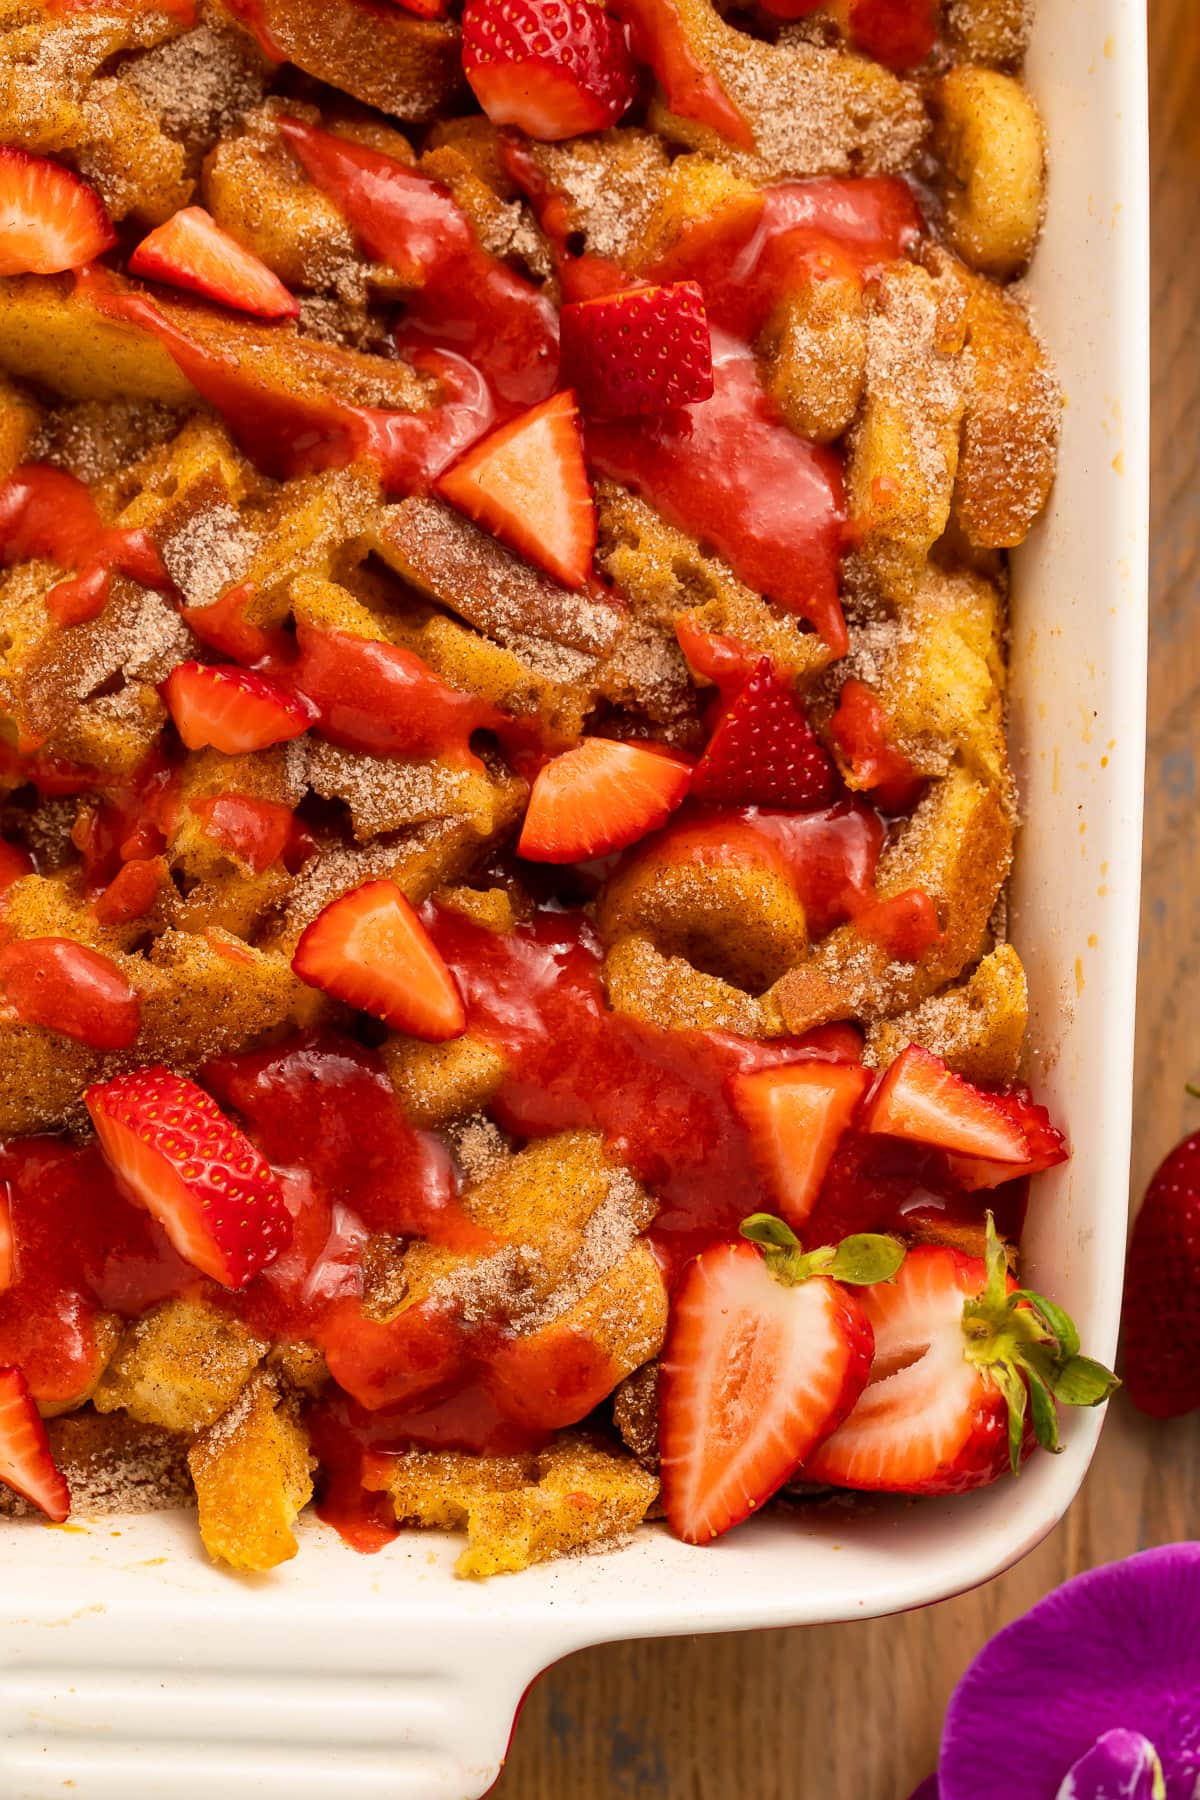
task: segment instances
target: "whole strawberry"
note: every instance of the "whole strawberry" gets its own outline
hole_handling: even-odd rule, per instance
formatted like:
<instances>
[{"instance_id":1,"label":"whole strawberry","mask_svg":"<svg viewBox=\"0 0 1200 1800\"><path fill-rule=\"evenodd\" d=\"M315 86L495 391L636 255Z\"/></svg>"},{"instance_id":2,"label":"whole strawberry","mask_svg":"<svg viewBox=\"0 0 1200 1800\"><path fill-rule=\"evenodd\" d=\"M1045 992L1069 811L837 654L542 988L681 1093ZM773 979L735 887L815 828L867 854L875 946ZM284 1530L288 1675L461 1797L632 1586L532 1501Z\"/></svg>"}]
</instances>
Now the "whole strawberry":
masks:
<instances>
[{"instance_id":1,"label":"whole strawberry","mask_svg":"<svg viewBox=\"0 0 1200 1800\"><path fill-rule=\"evenodd\" d=\"M1132 1402L1140 1411L1157 1418L1173 1418L1200 1407L1200 1131L1184 1139L1164 1160L1151 1182L1136 1221L1128 1256L1123 1320L1126 1383Z\"/></svg>"},{"instance_id":2,"label":"whole strawberry","mask_svg":"<svg viewBox=\"0 0 1200 1800\"><path fill-rule=\"evenodd\" d=\"M693 775L692 792L696 798L722 804L804 809L827 805L834 794L834 771L808 721L803 705L775 671L771 659L765 656L720 720Z\"/></svg>"}]
</instances>

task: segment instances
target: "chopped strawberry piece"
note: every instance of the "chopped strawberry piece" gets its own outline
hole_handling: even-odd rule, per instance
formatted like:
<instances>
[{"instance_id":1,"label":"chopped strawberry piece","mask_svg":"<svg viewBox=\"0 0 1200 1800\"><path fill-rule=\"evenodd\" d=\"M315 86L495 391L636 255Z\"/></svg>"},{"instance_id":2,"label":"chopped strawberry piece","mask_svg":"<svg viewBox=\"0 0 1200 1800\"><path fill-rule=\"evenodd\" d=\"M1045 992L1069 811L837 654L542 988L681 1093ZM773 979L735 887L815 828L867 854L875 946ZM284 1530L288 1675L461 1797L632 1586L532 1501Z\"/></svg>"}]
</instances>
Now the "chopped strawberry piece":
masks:
<instances>
[{"instance_id":1,"label":"chopped strawberry piece","mask_svg":"<svg viewBox=\"0 0 1200 1800\"><path fill-rule=\"evenodd\" d=\"M16 1252L12 1221L10 1186L6 1180L0 1180L0 1295L13 1285L16 1274Z\"/></svg>"},{"instance_id":2,"label":"chopped strawberry piece","mask_svg":"<svg viewBox=\"0 0 1200 1800\"><path fill-rule=\"evenodd\" d=\"M725 1244L701 1253L689 1266L676 1290L660 1366L659 1435L663 1499L673 1532L689 1543L706 1544L760 1507L849 1413L867 1383L874 1341L860 1301L833 1280L818 1276L791 1287L774 1278L759 1250L750 1244Z\"/></svg>"},{"instance_id":3,"label":"chopped strawberry piece","mask_svg":"<svg viewBox=\"0 0 1200 1800\"><path fill-rule=\"evenodd\" d=\"M291 840L294 817L291 809L285 805L231 792L190 802L191 808L202 820L205 833L258 874L264 871L283 856Z\"/></svg>"},{"instance_id":4,"label":"chopped strawberry piece","mask_svg":"<svg viewBox=\"0 0 1200 1800\"><path fill-rule=\"evenodd\" d=\"M328 905L304 931L291 964L298 978L347 1004L383 1020L394 1029L429 1041L443 1041L462 1035L467 1018L455 978L435 948L421 920L399 888L389 880L370 881Z\"/></svg>"},{"instance_id":5,"label":"chopped strawberry piece","mask_svg":"<svg viewBox=\"0 0 1200 1800\"><path fill-rule=\"evenodd\" d=\"M255 751L303 735L315 715L302 698L290 693L266 676L226 665L206 665L192 661L178 665L162 685L162 695L185 747L191 750L210 747L231 755Z\"/></svg>"},{"instance_id":6,"label":"chopped strawberry piece","mask_svg":"<svg viewBox=\"0 0 1200 1800\"><path fill-rule=\"evenodd\" d=\"M199 1085L156 1064L88 1088L83 1096L104 1155L130 1196L157 1220L180 1255L203 1273L231 1290L243 1288L291 1242L292 1222L277 1176L251 1142Z\"/></svg>"},{"instance_id":7,"label":"chopped strawberry piece","mask_svg":"<svg viewBox=\"0 0 1200 1800\"><path fill-rule=\"evenodd\" d=\"M68 1484L53 1460L45 1427L22 1372L14 1367L0 1368L0 1480L38 1508L53 1522L62 1523L70 1515L70 1497Z\"/></svg>"},{"instance_id":8,"label":"chopped strawberry piece","mask_svg":"<svg viewBox=\"0 0 1200 1800\"><path fill-rule=\"evenodd\" d=\"M695 797L725 805L757 805L793 809L815 808L828 804L835 786L832 767L810 726L802 704L777 674L766 656L721 719L694 773L693 790Z\"/></svg>"},{"instance_id":9,"label":"chopped strawberry piece","mask_svg":"<svg viewBox=\"0 0 1200 1800\"><path fill-rule=\"evenodd\" d=\"M685 281L663 286L647 286L563 306L560 317L563 378L574 384L584 413L597 417L621 417L651 414L705 400L713 394L712 352L703 294L698 282Z\"/></svg>"},{"instance_id":10,"label":"chopped strawberry piece","mask_svg":"<svg viewBox=\"0 0 1200 1800\"><path fill-rule=\"evenodd\" d=\"M889 814L910 813L915 806L926 784L907 756L890 742L888 718L878 697L863 683L852 678L843 684L838 705L829 723L829 734L846 770L851 787L867 791L881 810Z\"/></svg>"},{"instance_id":11,"label":"chopped strawberry piece","mask_svg":"<svg viewBox=\"0 0 1200 1800\"><path fill-rule=\"evenodd\" d=\"M915 1044L909 1044L888 1070L867 1105L861 1129L930 1145L952 1153L1012 1165L1027 1162L1031 1149L1022 1127L994 1097L952 1072L941 1059Z\"/></svg>"},{"instance_id":12,"label":"chopped strawberry piece","mask_svg":"<svg viewBox=\"0 0 1200 1800\"><path fill-rule=\"evenodd\" d=\"M670 111L709 126L731 142L751 151L756 147L752 129L711 68L694 50L680 15L680 0L612 0L612 10L630 29L634 54L638 61L649 65L663 88Z\"/></svg>"},{"instance_id":13,"label":"chopped strawberry piece","mask_svg":"<svg viewBox=\"0 0 1200 1800\"><path fill-rule=\"evenodd\" d=\"M572 589L582 586L590 573L596 538L596 517L585 464L577 403L573 391L557 394L484 439L439 479L438 489L445 498L510 547Z\"/></svg>"},{"instance_id":14,"label":"chopped strawberry piece","mask_svg":"<svg viewBox=\"0 0 1200 1800\"><path fill-rule=\"evenodd\" d=\"M693 771L684 760L649 746L587 737L580 744L543 766L534 781L517 852L532 861L566 863L600 856L632 844L662 824L687 793Z\"/></svg>"},{"instance_id":15,"label":"chopped strawberry piece","mask_svg":"<svg viewBox=\"0 0 1200 1800\"><path fill-rule=\"evenodd\" d=\"M48 274L79 268L112 247L117 238L99 196L85 182L58 163L11 146L0 146L0 277L25 273Z\"/></svg>"},{"instance_id":16,"label":"chopped strawberry piece","mask_svg":"<svg viewBox=\"0 0 1200 1800\"><path fill-rule=\"evenodd\" d=\"M799 1232L809 1217L835 1151L870 1084L870 1074L859 1065L814 1061L792 1063L734 1077L733 1092L736 1109L749 1129L753 1155L784 1219Z\"/></svg>"},{"instance_id":17,"label":"chopped strawberry piece","mask_svg":"<svg viewBox=\"0 0 1200 1800\"><path fill-rule=\"evenodd\" d=\"M27 850L22 847L0 839L0 896L4 895L16 882L34 871L34 864Z\"/></svg>"},{"instance_id":18,"label":"chopped strawberry piece","mask_svg":"<svg viewBox=\"0 0 1200 1800\"><path fill-rule=\"evenodd\" d=\"M905 70L925 61L934 49L937 37L940 0L849 0L848 29L852 43L865 54L895 70Z\"/></svg>"},{"instance_id":19,"label":"chopped strawberry piece","mask_svg":"<svg viewBox=\"0 0 1200 1800\"><path fill-rule=\"evenodd\" d=\"M1168 1154L1154 1175L1136 1218L1128 1255L1123 1316L1125 1376L1131 1401L1140 1411L1154 1418L1176 1418L1200 1407L1200 1133L1190 1134Z\"/></svg>"},{"instance_id":20,"label":"chopped strawberry piece","mask_svg":"<svg viewBox=\"0 0 1200 1800\"><path fill-rule=\"evenodd\" d=\"M316 708L320 733L338 745L380 756L437 756L479 767L468 746L472 732L496 728L502 717L479 696L450 687L417 655L399 646L337 630L318 630L302 624L297 632L301 653L290 674L298 691Z\"/></svg>"},{"instance_id":21,"label":"chopped strawberry piece","mask_svg":"<svg viewBox=\"0 0 1200 1800\"><path fill-rule=\"evenodd\" d=\"M0 949L0 990L21 1023L53 1030L96 1049L108 1051L126 1049L137 1039L141 1024L140 999L112 959L79 942L67 938L45 937L15 941Z\"/></svg>"},{"instance_id":22,"label":"chopped strawberry piece","mask_svg":"<svg viewBox=\"0 0 1200 1800\"><path fill-rule=\"evenodd\" d=\"M165 859L161 856L131 858L123 864L93 902L93 912L99 924L110 927L119 926L146 915L170 877Z\"/></svg>"},{"instance_id":23,"label":"chopped strawberry piece","mask_svg":"<svg viewBox=\"0 0 1200 1800\"><path fill-rule=\"evenodd\" d=\"M636 70L623 26L603 7L588 0L467 0L462 19L464 70L482 108L494 124L515 126L534 139L552 141L613 126L629 107L636 93Z\"/></svg>"},{"instance_id":24,"label":"chopped strawberry piece","mask_svg":"<svg viewBox=\"0 0 1200 1800\"><path fill-rule=\"evenodd\" d=\"M954 1155L948 1158L951 1173L960 1186L969 1191L983 1190L1046 1170L1068 1159L1070 1153L1064 1136L1053 1124L1046 1109L1034 1102L1026 1090L988 1096L1023 1132L1029 1146L1028 1157L1020 1165Z\"/></svg>"},{"instance_id":25,"label":"chopped strawberry piece","mask_svg":"<svg viewBox=\"0 0 1200 1800\"><path fill-rule=\"evenodd\" d=\"M267 318L298 317L300 304L268 266L219 226L207 211L195 205L182 209L148 235L129 258L129 272L199 294L252 315Z\"/></svg>"}]
</instances>

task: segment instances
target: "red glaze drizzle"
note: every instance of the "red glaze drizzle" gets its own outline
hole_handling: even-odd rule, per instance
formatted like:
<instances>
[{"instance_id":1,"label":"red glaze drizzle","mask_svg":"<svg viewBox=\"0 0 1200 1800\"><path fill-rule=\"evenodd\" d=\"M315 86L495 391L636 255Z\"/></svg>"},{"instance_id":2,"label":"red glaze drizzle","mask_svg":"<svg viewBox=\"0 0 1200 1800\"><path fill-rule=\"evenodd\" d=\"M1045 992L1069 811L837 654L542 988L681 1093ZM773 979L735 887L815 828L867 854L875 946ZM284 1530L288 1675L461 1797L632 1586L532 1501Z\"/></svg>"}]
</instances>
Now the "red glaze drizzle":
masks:
<instances>
[{"instance_id":1,"label":"red glaze drizzle","mask_svg":"<svg viewBox=\"0 0 1200 1800\"><path fill-rule=\"evenodd\" d=\"M77 573L50 589L45 602L55 622L65 627L96 617L108 600L113 574L120 573L144 586L165 588L171 585L154 543L147 531L104 526L87 487L73 475L46 465L26 464L16 469L0 486L0 566L41 558Z\"/></svg>"}]
</instances>

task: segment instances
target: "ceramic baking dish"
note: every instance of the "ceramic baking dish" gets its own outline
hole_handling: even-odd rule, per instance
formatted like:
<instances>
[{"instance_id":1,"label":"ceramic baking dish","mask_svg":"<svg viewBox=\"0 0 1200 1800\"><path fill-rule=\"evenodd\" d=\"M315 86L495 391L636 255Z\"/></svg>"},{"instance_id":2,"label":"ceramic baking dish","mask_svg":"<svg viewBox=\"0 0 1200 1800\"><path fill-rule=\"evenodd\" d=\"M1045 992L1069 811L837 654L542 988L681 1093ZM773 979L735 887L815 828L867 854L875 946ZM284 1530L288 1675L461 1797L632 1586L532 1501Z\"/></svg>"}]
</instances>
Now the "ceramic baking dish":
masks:
<instances>
[{"instance_id":1,"label":"ceramic baking dish","mask_svg":"<svg viewBox=\"0 0 1200 1800\"><path fill-rule=\"evenodd\" d=\"M210 1795L473 1800L495 1780L520 1694L539 1669L578 1646L625 1637L847 1620L927 1603L982 1582L1023 1555L1049 1531L1078 1490L1102 1420L1091 1412L1067 1421L1063 1456L1038 1456L1021 1477L969 1498L914 1505L869 1504L858 1517L762 1518L711 1549L695 1550L647 1528L632 1547L475 1586L452 1579L453 1543L415 1533L374 1558L358 1557L318 1523L305 1525L299 1558L267 1577L238 1581L208 1565L189 1515L116 1518L54 1528L28 1522L0 1527L0 1793L8 1800L38 1800L67 1791L83 1800L209 1800ZM1147 212L1144 11L1138 0L1079 0L1042 7L1028 72L1051 136L1051 209L1030 288L1068 394L1061 467L1051 510L1016 563L1011 733L1025 811L1013 897L1013 933L1031 976L1038 1089L1072 1133L1074 1160L1038 1183L1026 1233L1029 1278L1069 1306L1092 1353L1109 1360L1115 1347L1126 1218L1144 712L1147 434Z\"/></svg>"}]
</instances>

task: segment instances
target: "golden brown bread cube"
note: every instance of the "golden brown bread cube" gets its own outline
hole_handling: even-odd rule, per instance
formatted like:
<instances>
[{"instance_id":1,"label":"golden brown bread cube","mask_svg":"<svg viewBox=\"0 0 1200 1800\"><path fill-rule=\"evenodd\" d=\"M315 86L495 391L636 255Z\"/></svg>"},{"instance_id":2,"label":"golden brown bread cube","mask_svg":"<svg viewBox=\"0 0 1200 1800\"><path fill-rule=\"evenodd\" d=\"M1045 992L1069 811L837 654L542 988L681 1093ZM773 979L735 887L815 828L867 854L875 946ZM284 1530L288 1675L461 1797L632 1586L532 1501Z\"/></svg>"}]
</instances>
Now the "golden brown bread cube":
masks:
<instances>
[{"instance_id":1,"label":"golden brown bread cube","mask_svg":"<svg viewBox=\"0 0 1200 1800\"><path fill-rule=\"evenodd\" d=\"M0 366L51 391L82 400L150 399L174 408L195 405L197 394L163 347L140 328L100 316L85 293L74 287L70 277L22 276L0 283Z\"/></svg>"},{"instance_id":2,"label":"golden brown bread cube","mask_svg":"<svg viewBox=\"0 0 1200 1800\"><path fill-rule=\"evenodd\" d=\"M181 1298L166 1301L130 1324L92 1399L99 1413L123 1410L140 1423L192 1436L208 1428L232 1405L269 1348L234 1317L198 1299Z\"/></svg>"},{"instance_id":3,"label":"golden brown bread cube","mask_svg":"<svg viewBox=\"0 0 1200 1800\"><path fill-rule=\"evenodd\" d=\"M857 561L869 574L870 585L888 602L901 605L912 591L932 545L946 528L957 465L959 430L962 415L961 340L947 342L945 313L937 287L925 269L909 265L891 265L880 280L876 309L867 326L865 402L853 433L847 475L847 505L856 527Z\"/></svg>"},{"instance_id":4,"label":"golden brown bread cube","mask_svg":"<svg viewBox=\"0 0 1200 1800\"><path fill-rule=\"evenodd\" d=\"M620 233L621 259L633 272L644 272L670 253L692 225L740 202L759 210L758 188L722 163L697 153L685 153L661 170L649 171L640 199L627 207L623 204L610 230ZM650 136L648 141L657 145L658 139Z\"/></svg>"},{"instance_id":5,"label":"golden brown bread cube","mask_svg":"<svg viewBox=\"0 0 1200 1800\"><path fill-rule=\"evenodd\" d=\"M999 787L984 785L960 767L932 783L916 811L881 856L876 878L879 894L886 899L916 886L933 899L943 930L943 938L914 963L892 962L883 946L866 939L853 923L838 927L817 945L808 959L779 980L772 992L788 1032L796 1035L834 1019L887 1017L914 1006L957 976L983 953L994 906L1011 867L1013 823L1007 796Z\"/></svg>"},{"instance_id":6,"label":"golden brown bread cube","mask_svg":"<svg viewBox=\"0 0 1200 1800\"><path fill-rule=\"evenodd\" d=\"M1004 943L982 959L964 983L929 998L907 1012L873 1022L868 1031L864 1059L870 1067L886 1068L911 1041L929 1050L970 1081L1003 1086L1017 1079L1027 1024L1027 987L1023 968L1015 949Z\"/></svg>"},{"instance_id":7,"label":"golden brown bread cube","mask_svg":"<svg viewBox=\"0 0 1200 1800\"><path fill-rule=\"evenodd\" d=\"M614 1009L667 1030L721 1031L761 1039L780 1034L782 1023L768 996L761 999L716 976L702 972L680 956L664 956L647 937L633 934L618 937L608 949L602 971L609 1002Z\"/></svg>"},{"instance_id":8,"label":"golden brown bread cube","mask_svg":"<svg viewBox=\"0 0 1200 1800\"><path fill-rule=\"evenodd\" d=\"M1010 67L1018 64L1026 52L1035 10L1028 0L948 0L945 10L946 33L957 59L971 63Z\"/></svg>"},{"instance_id":9,"label":"golden brown bread cube","mask_svg":"<svg viewBox=\"0 0 1200 1800\"><path fill-rule=\"evenodd\" d=\"M264 261L290 289L324 289L352 276L363 266L349 228L333 203L308 179L275 126L277 107L270 104L245 118L243 135L223 137L204 162L201 179L202 200L219 225Z\"/></svg>"},{"instance_id":10,"label":"golden brown bread cube","mask_svg":"<svg viewBox=\"0 0 1200 1800\"><path fill-rule=\"evenodd\" d=\"M596 923L606 946L631 933L648 938L666 956L680 956L698 969L755 994L768 987L807 955L808 935L804 909L785 870L767 852L759 859L710 854L707 845L694 851L685 826L677 833L665 833L625 859L606 883L597 903Z\"/></svg>"},{"instance_id":11,"label":"golden brown bread cube","mask_svg":"<svg viewBox=\"0 0 1200 1800\"><path fill-rule=\"evenodd\" d=\"M503 1056L485 1041L468 1033L445 1044L432 1044L409 1038L390 1037L380 1049L388 1074L407 1116L421 1127L436 1128L486 1105L504 1080L509 1068Z\"/></svg>"},{"instance_id":12,"label":"golden brown bread cube","mask_svg":"<svg viewBox=\"0 0 1200 1800\"><path fill-rule=\"evenodd\" d=\"M139 1425L122 1412L100 1415L87 1405L78 1411L47 1420L47 1434L53 1459L68 1481L73 1516L143 1513L191 1505L193 1492L187 1465L188 1439L156 1428ZM41 1516L36 1509L7 1488L0 1488L0 1516Z\"/></svg>"},{"instance_id":13,"label":"golden brown bread cube","mask_svg":"<svg viewBox=\"0 0 1200 1800\"><path fill-rule=\"evenodd\" d=\"M282 57L310 75L397 119L419 123L431 119L462 85L458 27L445 21L415 17L409 12L367 0L265 0L260 10L263 29Z\"/></svg>"},{"instance_id":14,"label":"golden brown bread cube","mask_svg":"<svg viewBox=\"0 0 1200 1800\"><path fill-rule=\"evenodd\" d=\"M808 279L777 305L763 332L757 349L765 362L764 383L788 424L799 435L820 442L832 441L846 432L858 408L865 382L867 346L866 308L860 284L848 276L833 274L824 279Z\"/></svg>"},{"instance_id":15,"label":"golden brown bread cube","mask_svg":"<svg viewBox=\"0 0 1200 1800\"><path fill-rule=\"evenodd\" d=\"M308 749L307 778L312 791L327 799L341 799L348 807L355 837L361 843L405 827L437 819L463 819L481 837L492 835L501 820L507 820L521 800L511 792L516 780L436 759L378 758L317 741Z\"/></svg>"},{"instance_id":16,"label":"golden brown bread cube","mask_svg":"<svg viewBox=\"0 0 1200 1800\"><path fill-rule=\"evenodd\" d=\"M635 245L640 243L652 213L671 180L667 154L657 134L640 128L620 127L608 131L555 143L530 145L530 154L541 175L564 205L566 232L582 240L581 248L588 253L633 268L637 260Z\"/></svg>"},{"instance_id":17,"label":"golden brown bread cube","mask_svg":"<svg viewBox=\"0 0 1200 1800\"><path fill-rule=\"evenodd\" d=\"M390 1459L380 1481L391 1497L398 1521L448 1529L466 1526L467 1545L455 1565L457 1575L476 1578L522 1570L547 1559L620 1541L643 1519L658 1490L657 1479L630 1457L618 1455L579 1434L563 1435L538 1456L473 1457L457 1452L411 1450Z\"/></svg>"},{"instance_id":18,"label":"golden brown bread cube","mask_svg":"<svg viewBox=\"0 0 1200 1800\"><path fill-rule=\"evenodd\" d=\"M233 1404L192 1446L188 1460L196 1493L201 1537L211 1557L243 1572L264 1572L295 1556L298 1547L292 1526L312 1495L312 1462L307 1435L293 1407L270 1376L260 1373L244 1388Z\"/></svg>"},{"instance_id":19,"label":"golden brown bread cube","mask_svg":"<svg viewBox=\"0 0 1200 1800\"><path fill-rule=\"evenodd\" d=\"M739 175L761 182L829 174L895 173L913 165L927 132L927 119L918 88L897 78L875 61L839 50L817 46L784 32L776 45L749 36L722 21L707 0L676 0L675 7L690 49L714 76L752 133L753 149L736 144L707 125L673 112L658 98L650 109L650 123L669 140L725 163Z\"/></svg>"},{"instance_id":20,"label":"golden brown bread cube","mask_svg":"<svg viewBox=\"0 0 1200 1800\"><path fill-rule=\"evenodd\" d=\"M13 382L0 375L0 480L6 478L14 468L27 459L41 423L40 408Z\"/></svg>"},{"instance_id":21,"label":"golden brown bread cube","mask_svg":"<svg viewBox=\"0 0 1200 1800\"><path fill-rule=\"evenodd\" d=\"M994 70L966 65L951 69L935 86L933 101L935 124L933 147L937 160L937 185L942 205L943 227L950 246L974 269L1003 281L1027 265L1040 231L1045 202L1045 150L1043 125L1033 100L1019 80Z\"/></svg>"}]
</instances>

